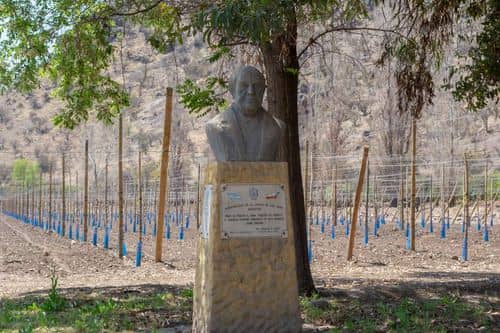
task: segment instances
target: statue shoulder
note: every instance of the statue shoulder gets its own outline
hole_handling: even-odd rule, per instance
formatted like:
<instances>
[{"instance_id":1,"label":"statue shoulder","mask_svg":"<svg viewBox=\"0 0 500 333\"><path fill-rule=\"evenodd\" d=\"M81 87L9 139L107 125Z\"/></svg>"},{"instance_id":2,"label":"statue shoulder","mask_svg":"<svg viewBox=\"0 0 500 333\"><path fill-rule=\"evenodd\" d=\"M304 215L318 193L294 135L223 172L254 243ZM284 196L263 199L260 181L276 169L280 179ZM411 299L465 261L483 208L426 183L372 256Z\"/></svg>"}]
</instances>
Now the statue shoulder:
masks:
<instances>
[{"instance_id":1,"label":"statue shoulder","mask_svg":"<svg viewBox=\"0 0 500 333\"><path fill-rule=\"evenodd\" d=\"M220 113L208 121L206 122L205 127L206 131L216 132L224 130L224 129L230 125L232 118L230 114L229 113L233 111L229 108L228 110L221 113Z\"/></svg>"}]
</instances>

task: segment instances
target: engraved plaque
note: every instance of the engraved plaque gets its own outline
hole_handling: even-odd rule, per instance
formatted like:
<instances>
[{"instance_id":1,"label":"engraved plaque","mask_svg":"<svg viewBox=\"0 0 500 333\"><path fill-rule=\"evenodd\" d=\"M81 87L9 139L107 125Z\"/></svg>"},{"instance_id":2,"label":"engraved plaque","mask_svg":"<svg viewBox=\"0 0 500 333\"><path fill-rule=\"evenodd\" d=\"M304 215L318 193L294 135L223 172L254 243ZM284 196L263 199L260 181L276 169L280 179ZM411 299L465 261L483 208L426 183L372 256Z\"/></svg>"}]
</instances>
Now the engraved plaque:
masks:
<instances>
[{"instance_id":1,"label":"engraved plaque","mask_svg":"<svg viewBox=\"0 0 500 333\"><path fill-rule=\"evenodd\" d=\"M287 237L286 204L284 186L280 184L224 184L221 189L221 203L222 227L221 229L223 238L245 237Z\"/></svg>"},{"instance_id":2,"label":"engraved plaque","mask_svg":"<svg viewBox=\"0 0 500 333\"><path fill-rule=\"evenodd\" d=\"M210 225L211 213L212 195L213 185L206 185L204 191L203 201L202 220L200 234L201 232L203 239L208 239L209 233L209 227Z\"/></svg>"}]
</instances>

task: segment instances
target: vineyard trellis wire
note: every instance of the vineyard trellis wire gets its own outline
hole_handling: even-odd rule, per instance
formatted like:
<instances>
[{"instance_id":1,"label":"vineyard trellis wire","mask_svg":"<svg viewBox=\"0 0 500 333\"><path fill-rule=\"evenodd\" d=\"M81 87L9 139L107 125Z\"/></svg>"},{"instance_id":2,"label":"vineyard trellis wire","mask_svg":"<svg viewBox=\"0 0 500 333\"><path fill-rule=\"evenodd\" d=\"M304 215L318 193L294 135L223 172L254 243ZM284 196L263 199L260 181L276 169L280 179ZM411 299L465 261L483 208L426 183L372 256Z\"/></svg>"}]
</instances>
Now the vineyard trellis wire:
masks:
<instances>
[{"instance_id":1,"label":"vineyard trellis wire","mask_svg":"<svg viewBox=\"0 0 500 333\"><path fill-rule=\"evenodd\" d=\"M4 191L0 199L2 210L5 214L46 230L56 232L62 237L84 240L83 210L84 200L82 151L68 151L63 153L66 161L64 178L62 174L62 165L51 163L51 183L46 175L41 175L38 184L18 184L11 182L3 186ZM310 166L308 179L304 180L308 192L307 213L308 225L318 225L323 233L326 226L334 228L338 225L346 226L346 235L353 208L353 196L359 171L360 156L354 154L340 156L312 154L302 160ZM363 196L359 221L370 221L374 234L382 224L391 223L398 229L407 230L406 220L409 213L409 174L410 160L405 156L369 156L370 179L366 183L371 185ZM426 223L432 229L434 220L445 226L463 217L460 208L453 219L450 215L450 210L459 206L463 198L464 183L463 179L464 167L463 157L459 156L446 160L433 160L423 156L417 156L417 210L423 227ZM172 151L171 159L185 159L198 160L200 164L176 166L176 160L169 164L168 190L166 200L167 210L163 218L165 231L163 237L170 240L175 232L179 240L185 239L185 230L199 224L199 193L203 166L214 161L207 153L193 152L176 152ZM141 156L142 167L141 184L139 195L138 158L133 156L136 152L129 150L130 157L122 159L124 166L124 188L125 232L156 235L159 177L158 171L160 151L148 151L148 156ZM100 163L94 162L94 172L89 172L88 203L89 218L87 226L92 234L90 241L97 246L99 238L103 240L103 247L108 248L111 234L116 231L117 206L116 173L104 171ZM495 203L500 187L500 158L489 158L484 154L477 153L469 158L469 195L471 202L471 218L483 221L483 230L488 233L487 218L491 228L495 212ZM106 165L118 156L115 152L101 149L93 152L94 158L106 161ZM367 242L367 226L363 242Z\"/></svg>"}]
</instances>

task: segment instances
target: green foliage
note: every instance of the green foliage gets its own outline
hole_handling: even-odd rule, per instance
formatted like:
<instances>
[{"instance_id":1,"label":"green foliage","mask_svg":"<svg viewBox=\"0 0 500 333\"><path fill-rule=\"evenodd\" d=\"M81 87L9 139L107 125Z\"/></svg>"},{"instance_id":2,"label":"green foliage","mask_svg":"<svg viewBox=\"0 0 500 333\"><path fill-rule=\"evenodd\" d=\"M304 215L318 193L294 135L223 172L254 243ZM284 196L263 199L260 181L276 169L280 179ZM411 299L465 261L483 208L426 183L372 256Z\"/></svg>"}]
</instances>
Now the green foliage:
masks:
<instances>
[{"instance_id":1,"label":"green foliage","mask_svg":"<svg viewBox=\"0 0 500 333\"><path fill-rule=\"evenodd\" d=\"M149 6L151 9L144 12L139 15L132 15L132 22L138 25L142 25L151 28L151 34L148 38L148 42L157 50L162 53L166 52L169 47L176 42L182 44L183 42L183 34L187 32L188 26L182 24L182 9L169 5L164 2L150 1L144 1L144 7Z\"/></svg>"},{"instance_id":2,"label":"green foliage","mask_svg":"<svg viewBox=\"0 0 500 333\"><path fill-rule=\"evenodd\" d=\"M27 159L18 159L14 161L11 173L11 178L15 183L20 184L32 186L38 183L40 170L38 163Z\"/></svg>"},{"instance_id":3,"label":"green foliage","mask_svg":"<svg viewBox=\"0 0 500 333\"><path fill-rule=\"evenodd\" d=\"M110 15L111 8L100 0L84 0L80 1L60 0L37 1L4 0L0 7L0 89L4 91L13 87L25 93L37 88L41 77L46 77L56 84L53 94L66 102L65 108L53 119L55 124L70 128L88 119L89 111L95 112L96 118L108 124L118 114L121 107L128 105L128 96L120 85L111 79L106 72L113 58L114 47L110 41L118 36L115 22Z\"/></svg>"},{"instance_id":4,"label":"green foliage","mask_svg":"<svg viewBox=\"0 0 500 333\"><path fill-rule=\"evenodd\" d=\"M187 108L189 113L195 113L199 117L203 116L212 110L218 111L227 105L227 101L222 96L227 90L227 83L222 79L215 77L208 77L205 81L205 86L201 87L196 83L188 79L178 86L176 90L180 97L180 102ZM222 92L217 92L217 89L222 90Z\"/></svg>"},{"instance_id":5,"label":"green foliage","mask_svg":"<svg viewBox=\"0 0 500 333\"><path fill-rule=\"evenodd\" d=\"M298 24L311 23L329 18L334 13L341 13L341 20L350 21L366 17L367 13L365 2L359 0L343 1L320 0L315 1L273 0L266 1L256 0L245 1L233 0L227 0L220 2L207 2L200 6L190 17L192 32L202 32L205 41L210 45L217 46L232 45L242 43L248 43L259 46L263 45L276 37L287 33L288 27L296 19Z\"/></svg>"},{"instance_id":6,"label":"green foliage","mask_svg":"<svg viewBox=\"0 0 500 333\"><path fill-rule=\"evenodd\" d=\"M180 295L185 298L188 299L192 299L193 297L193 289L191 288L187 288L189 289L185 289L181 291Z\"/></svg>"},{"instance_id":7,"label":"green foliage","mask_svg":"<svg viewBox=\"0 0 500 333\"><path fill-rule=\"evenodd\" d=\"M448 82L445 86L447 89L453 87L453 96L457 100L466 102L466 107L472 111L476 111L485 108L489 100L493 100L497 104L500 94L500 27L500 2L495 0L489 0L485 9L478 6L472 7L470 11L472 15L478 16L484 12L486 13L485 19L482 23L482 31L476 37L476 46L470 48L467 55L468 60L464 59L466 64L458 68L451 68L449 81L456 73L460 73L460 77L454 86Z\"/></svg>"},{"instance_id":8,"label":"green foliage","mask_svg":"<svg viewBox=\"0 0 500 333\"><path fill-rule=\"evenodd\" d=\"M484 326L486 329L494 323L488 317L482 305L472 305L453 295L444 295L440 298L415 300L411 298L403 298L397 301L372 303L368 302L361 302L356 299L350 298L339 304L340 300L329 300L328 306L318 307L314 305L314 300L318 299L316 295L311 298L301 298L300 303L305 322L321 325L333 325L332 332L441 332L467 330L463 323L467 323L474 327Z\"/></svg>"},{"instance_id":9,"label":"green foliage","mask_svg":"<svg viewBox=\"0 0 500 333\"><path fill-rule=\"evenodd\" d=\"M335 306L330 301L327 306L321 307L315 306L316 305L312 302L319 299L319 294L315 294L310 297L299 297L299 303L306 322L325 322L333 310L334 312Z\"/></svg>"},{"instance_id":10,"label":"green foliage","mask_svg":"<svg viewBox=\"0 0 500 333\"><path fill-rule=\"evenodd\" d=\"M47 303L56 304L61 297L56 293L43 299L30 297L13 300L1 299L0 304L0 331L22 331L26 332L37 331L89 332L118 331L136 331L144 328L145 323L148 329L157 329L165 326L164 318L169 317L169 322L174 325L185 324L189 321L192 307L192 299L189 295L190 289L184 289L173 293L169 292L162 293L156 292L131 296L127 293L111 298L94 297L81 299L77 298L67 298L63 300L66 305L48 309ZM51 292L57 288L57 282L53 279Z\"/></svg>"},{"instance_id":11,"label":"green foliage","mask_svg":"<svg viewBox=\"0 0 500 333\"><path fill-rule=\"evenodd\" d=\"M124 27L131 24L149 29L148 42L158 51L165 52L176 43L183 43L185 36L201 34L205 42L213 48L213 53L207 60L211 62L230 56L232 47L244 44L265 50L271 41L286 41L299 44L295 35L298 28L317 23L325 24L326 29L338 26L355 27L360 25L360 20L368 16L367 2L360 0L248 0L201 1L194 3L183 1L170 3L156 0L123 0L108 2L97 0L49 0L43 1L3 0L0 5L0 90L5 91L12 88L27 92L39 87L41 78L47 78L55 84L53 95L63 100L65 104L53 120L56 125L71 128L88 120L91 115L109 124L129 102L129 96L121 84L110 78L108 70L116 59L118 45L124 37ZM383 58L396 57L400 60L398 78L400 109L419 113L423 105L432 101L434 87L429 64L440 64L443 46L451 35L454 22L465 16L475 19L487 14L483 32L478 37L478 47L470 50L471 64L464 68L469 72L456 85L455 96L466 100L473 109L483 107L488 99L496 98L498 94L498 24L498 3L493 0L488 1L491 11L485 10L484 1L442 1L436 2L408 1L391 3L397 15L397 28L401 33L394 34L387 44ZM217 109L225 105L221 96L224 86L221 80L210 78L200 87L189 79L178 87L182 102L190 112L203 115L212 108ZM283 70L289 74L299 75L298 65L283 64ZM305 39L312 45L315 41Z\"/></svg>"},{"instance_id":12,"label":"green foliage","mask_svg":"<svg viewBox=\"0 0 500 333\"><path fill-rule=\"evenodd\" d=\"M203 1L193 4L185 0L171 4L156 0L148 0L103 2L99 0L50 0L44 1L4 0L0 6L0 90L5 91L12 88L27 92L37 88L42 77L50 79L56 85L52 94L66 103L53 120L56 125L71 128L88 120L91 113L99 120L109 124L119 113L121 109L129 105L129 96L120 83L112 80L107 72L115 58L117 45L123 37L124 26L129 23L150 29L148 41L157 51L166 52L171 45L184 42L184 36L201 33L208 44L214 47L214 52L207 60L212 62L231 55L230 50L234 45L251 44L260 47L274 38L288 34L291 25L311 23L332 18L332 13L339 22L354 21L367 15L365 2L360 0L340 1L335 0L297 1L287 0L249 1L227 0L219 2ZM208 79L204 88L198 87L191 81L187 81L178 88L183 95L182 102L192 112L204 114L211 108L219 108L224 105L223 99L214 90L215 84ZM297 68L291 69L297 75ZM223 86L218 80L217 85Z\"/></svg>"},{"instance_id":13,"label":"green foliage","mask_svg":"<svg viewBox=\"0 0 500 333\"><path fill-rule=\"evenodd\" d=\"M214 48L212 53L208 58L207 60L211 63L217 62L217 61L226 56L227 57L232 58L233 56L230 51L230 48L226 47L222 46L224 47L218 47Z\"/></svg>"},{"instance_id":14,"label":"green foliage","mask_svg":"<svg viewBox=\"0 0 500 333\"><path fill-rule=\"evenodd\" d=\"M58 278L56 274L55 269L52 269L51 274L51 288L47 298L40 308L47 312L58 312L64 310L67 305L67 303L65 299L59 295L57 290Z\"/></svg>"}]
</instances>

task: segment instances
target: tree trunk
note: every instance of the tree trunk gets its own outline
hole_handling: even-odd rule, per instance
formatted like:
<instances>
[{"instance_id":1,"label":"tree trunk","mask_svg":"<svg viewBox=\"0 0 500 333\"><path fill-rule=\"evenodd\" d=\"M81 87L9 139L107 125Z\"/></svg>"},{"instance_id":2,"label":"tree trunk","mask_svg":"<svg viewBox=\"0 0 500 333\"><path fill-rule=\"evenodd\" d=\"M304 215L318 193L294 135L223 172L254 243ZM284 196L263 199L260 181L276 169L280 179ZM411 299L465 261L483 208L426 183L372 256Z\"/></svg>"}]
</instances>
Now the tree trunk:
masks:
<instances>
[{"instance_id":1,"label":"tree trunk","mask_svg":"<svg viewBox=\"0 0 500 333\"><path fill-rule=\"evenodd\" d=\"M261 45L261 50L263 55L268 87L267 95L269 112L287 124L288 135L286 139L286 153L288 165L292 215L295 234L295 247L299 293L309 295L316 291L312 277L307 254L307 239L303 188L301 171L297 97L298 93L298 81L299 65L296 46L297 28L295 20L291 18L287 27L287 35L278 36L271 42Z\"/></svg>"}]
</instances>

